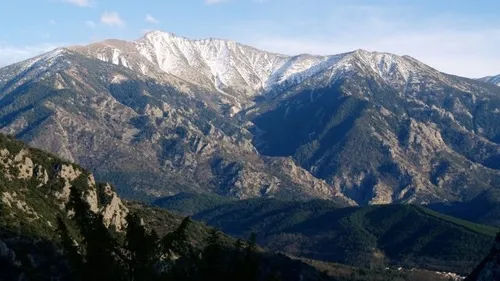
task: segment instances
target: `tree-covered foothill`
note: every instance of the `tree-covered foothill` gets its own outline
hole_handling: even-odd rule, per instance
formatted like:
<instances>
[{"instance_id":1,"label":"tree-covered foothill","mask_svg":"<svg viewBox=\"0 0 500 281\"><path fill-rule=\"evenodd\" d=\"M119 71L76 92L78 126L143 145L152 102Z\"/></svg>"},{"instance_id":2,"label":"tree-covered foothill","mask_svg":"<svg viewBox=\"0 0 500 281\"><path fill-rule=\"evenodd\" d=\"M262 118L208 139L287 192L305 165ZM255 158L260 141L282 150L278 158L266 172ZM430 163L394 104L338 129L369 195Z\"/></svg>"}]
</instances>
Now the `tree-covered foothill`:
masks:
<instances>
[{"instance_id":1,"label":"tree-covered foothill","mask_svg":"<svg viewBox=\"0 0 500 281\"><path fill-rule=\"evenodd\" d=\"M248 241L237 240L233 245L228 245L220 232L215 229L211 230L202 248L193 246L187 233L189 226L193 223L189 217L185 218L176 230L169 233L163 237L159 237L154 230L150 231L146 229L143 222L139 216L133 213L128 214L125 233L118 233L110 231L103 223L102 216L91 211L89 204L82 199L82 193L76 188L72 188L68 210L72 215L71 220L67 221L61 216L58 220L58 234L71 270L66 277L70 280L122 280L126 281L181 280L199 281L206 280L239 280L243 281L264 280L280 280L279 275L273 272L261 272L259 265L260 261L255 234L251 235ZM74 234L68 225L73 225L76 230Z\"/></svg>"},{"instance_id":2,"label":"tree-covered foothill","mask_svg":"<svg viewBox=\"0 0 500 281\"><path fill-rule=\"evenodd\" d=\"M331 202L325 200L301 201L284 201L273 199L250 199L219 204L191 215L196 220L205 222L209 225L220 229L225 233L237 237L247 237L253 232L259 233L258 241L260 245L272 251L281 251L293 256L338 263L368 268L393 266L407 268L421 268L436 271L456 272L462 274L466 274L475 267L489 251L498 229L465 221L438 213L417 205L392 205L340 208ZM162 206L168 209L170 205L179 206L178 201L173 199L164 200ZM189 213L193 210L188 206L187 210L175 209L179 212ZM214 204L204 204L209 207Z\"/></svg>"}]
</instances>

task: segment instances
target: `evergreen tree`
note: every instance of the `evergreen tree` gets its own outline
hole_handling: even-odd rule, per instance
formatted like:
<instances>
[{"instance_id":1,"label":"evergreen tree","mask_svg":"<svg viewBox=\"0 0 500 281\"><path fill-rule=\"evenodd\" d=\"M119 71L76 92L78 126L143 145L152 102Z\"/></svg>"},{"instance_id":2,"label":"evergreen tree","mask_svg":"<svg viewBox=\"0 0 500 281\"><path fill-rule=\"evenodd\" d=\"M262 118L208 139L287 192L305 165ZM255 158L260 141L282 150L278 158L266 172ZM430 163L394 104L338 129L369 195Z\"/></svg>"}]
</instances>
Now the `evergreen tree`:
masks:
<instances>
[{"instance_id":1,"label":"evergreen tree","mask_svg":"<svg viewBox=\"0 0 500 281\"><path fill-rule=\"evenodd\" d=\"M83 259L78 250L70 234L66 224L62 217L58 216L57 221L57 233L61 241L61 245L64 252L71 266L70 272L68 278L72 280L82 280L82 276L80 275L83 269Z\"/></svg>"},{"instance_id":2,"label":"evergreen tree","mask_svg":"<svg viewBox=\"0 0 500 281\"><path fill-rule=\"evenodd\" d=\"M244 242L240 239L238 238L235 243L234 246L231 264L231 275L233 280L240 280L245 273L244 270L245 263L244 254L245 249L244 248Z\"/></svg>"},{"instance_id":3,"label":"evergreen tree","mask_svg":"<svg viewBox=\"0 0 500 281\"><path fill-rule=\"evenodd\" d=\"M208 236L207 241L207 245L204 250L202 254L202 268L203 276L205 276L206 280L226 280L228 273L225 269L227 268L226 264L225 255L223 251L224 250L222 245L220 232L216 229L211 229Z\"/></svg>"},{"instance_id":4,"label":"evergreen tree","mask_svg":"<svg viewBox=\"0 0 500 281\"><path fill-rule=\"evenodd\" d=\"M73 280L113 280L146 281L165 280L188 281L209 281L213 280L222 281L226 280L257 281L259 276L259 269L256 239L256 235L252 234L246 243L238 239L233 247L224 246L221 233L215 229L211 229L206 241L206 247L202 250L196 250L189 239L188 232L192 222L189 217L185 218L176 230L166 235L160 240L154 231L148 232L143 225L139 216L131 213L127 217L127 228L121 245L104 225L102 216L91 211L89 204L83 198L82 193L76 188L72 188L67 208L73 212L73 220L80 234L78 240L81 246L75 246L67 226L62 218L58 218L58 231L64 250L73 269ZM269 280L279 280L274 276L270 276Z\"/></svg>"},{"instance_id":5,"label":"evergreen tree","mask_svg":"<svg viewBox=\"0 0 500 281\"><path fill-rule=\"evenodd\" d=\"M131 281L148 280L153 280L157 278L157 273L154 266L159 258L157 247L158 243L158 238L155 232L149 234L141 223L141 219L135 214L129 214L126 219L127 221L127 230L125 240L125 249L127 253L128 273L127 279Z\"/></svg>"},{"instance_id":6,"label":"evergreen tree","mask_svg":"<svg viewBox=\"0 0 500 281\"><path fill-rule=\"evenodd\" d=\"M82 237L82 251L84 254L84 267L81 274L87 280L123 280L123 267L119 259L120 255L118 248L118 244L103 223L102 215L96 214L92 212L88 203L82 199L82 193L75 187L71 187L70 199L67 207L74 212L74 219Z\"/></svg>"},{"instance_id":7,"label":"evergreen tree","mask_svg":"<svg viewBox=\"0 0 500 281\"><path fill-rule=\"evenodd\" d=\"M168 234L162 239L163 249L164 253L171 258L176 258L168 274L171 280L183 281L186 280L202 280L203 273L201 272L202 264L201 256L199 251L195 249L188 237L188 230L192 222L190 218L186 217L175 231Z\"/></svg>"},{"instance_id":8,"label":"evergreen tree","mask_svg":"<svg viewBox=\"0 0 500 281\"><path fill-rule=\"evenodd\" d=\"M192 223L192 222L189 216L184 218L178 228L174 231L166 235L163 240L164 252L168 253L168 252L182 255L186 255L191 254L193 249L188 236L188 229Z\"/></svg>"},{"instance_id":9,"label":"evergreen tree","mask_svg":"<svg viewBox=\"0 0 500 281\"><path fill-rule=\"evenodd\" d=\"M257 246L256 241L257 237L255 233L252 233L249 238L245 251L244 271L244 275L242 280L253 281L258 279L259 273L259 264L257 252Z\"/></svg>"}]
</instances>

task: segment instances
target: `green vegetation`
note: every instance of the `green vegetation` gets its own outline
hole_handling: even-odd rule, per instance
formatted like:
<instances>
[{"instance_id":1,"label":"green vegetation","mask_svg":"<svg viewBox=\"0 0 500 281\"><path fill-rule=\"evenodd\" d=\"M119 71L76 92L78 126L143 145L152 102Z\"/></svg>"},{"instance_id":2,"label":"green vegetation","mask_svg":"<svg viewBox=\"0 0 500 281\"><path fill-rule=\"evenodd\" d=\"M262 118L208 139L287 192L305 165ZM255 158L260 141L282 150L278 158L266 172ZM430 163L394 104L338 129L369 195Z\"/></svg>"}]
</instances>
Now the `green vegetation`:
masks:
<instances>
[{"instance_id":1,"label":"green vegetation","mask_svg":"<svg viewBox=\"0 0 500 281\"><path fill-rule=\"evenodd\" d=\"M490 189L480 194L470 201L464 202L442 203L433 204L429 206L432 210L466 220L497 227L500 227L500 190L496 189Z\"/></svg>"},{"instance_id":2,"label":"green vegetation","mask_svg":"<svg viewBox=\"0 0 500 281\"><path fill-rule=\"evenodd\" d=\"M40 150L31 149L8 137L0 137L0 149L6 148L12 157L24 149L35 165L43 167L48 172L48 182L43 185L33 177L29 179L18 179L13 168L0 174L0 192L15 196L14 204L26 203L29 211L0 201L0 243L7 241L7 247L14 250L18 262L8 264L8 276L0 271L0 280L16 279L22 272L28 280L44 280L49 277L62 280L228 280L296 280L300 275L306 280L357 280L361 281L404 280L441 280L438 276L419 271L425 278L412 271L385 270L386 266L425 267L435 269L465 272L489 246L496 229L474 224L439 214L421 207L399 205L358 208L340 208L335 202L320 200L303 202L262 199L235 201L217 196L184 194L158 200L158 204L182 214L195 213L196 217L239 237L252 237L249 242L237 240L195 221L186 220L161 208L133 202L125 203L130 211L127 230L123 233L103 227L102 215L90 212L87 204L80 195L90 188L87 178L90 173L74 165L82 174L72 182L72 191L68 207L75 213L71 218L53 193L61 190L65 183L56 175L61 164L72 165ZM356 266L334 265L312 260L290 259L287 255L269 253L257 248L256 243L271 249L299 256L329 261L338 261ZM99 206L109 203L109 195L103 192L105 185L96 184Z\"/></svg>"},{"instance_id":3,"label":"green vegetation","mask_svg":"<svg viewBox=\"0 0 500 281\"><path fill-rule=\"evenodd\" d=\"M197 213L201 211L210 209L226 204L235 200L230 198L220 196L213 194L200 194L184 193L180 193L173 196L161 198L154 201L153 205L160 207L164 207L170 211L183 215L192 215Z\"/></svg>"},{"instance_id":4,"label":"green vegetation","mask_svg":"<svg viewBox=\"0 0 500 281\"><path fill-rule=\"evenodd\" d=\"M261 251L255 244L255 236L248 242L234 239L203 224L186 219L160 208L151 207L140 203L126 202L130 211L125 232L117 232L115 227L105 228L101 212L92 212L86 198L90 189L96 188L98 208L105 206L111 199L104 184L89 185L89 172L39 150L28 148L22 143L0 135L0 149L7 149L9 153L1 153L5 159L0 168L0 266L0 280L113 280L282 280L296 280L300 275L306 280L319 280L320 274L316 269L301 262ZM60 199L59 194L66 183L59 174L62 164L71 166L82 174L71 181L71 195ZM18 168L19 163L23 163L28 156L33 162L33 176L23 178Z\"/></svg>"},{"instance_id":5,"label":"green vegetation","mask_svg":"<svg viewBox=\"0 0 500 281\"><path fill-rule=\"evenodd\" d=\"M421 208L421 210L431 215L453 223L457 225L462 226L467 229L471 230L478 233L493 237L498 233L498 228L496 228L489 226L472 223L468 221L447 215L438 212L425 208Z\"/></svg>"},{"instance_id":6,"label":"green vegetation","mask_svg":"<svg viewBox=\"0 0 500 281\"><path fill-rule=\"evenodd\" d=\"M438 213L420 206L400 205L373 206L357 208L339 208L330 201L317 200L308 202L281 201L270 199L253 199L228 203L194 214L193 218L204 221L210 225L221 229L226 233L239 237L247 237L251 232L259 233L258 244L275 251L281 251L297 256L320 260L344 263L361 267L374 267L397 266L423 268L434 270L468 273L488 252L498 229L473 223Z\"/></svg>"},{"instance_id":7,"label":"green vegetation","mask_svg":"<svg viewBox=\"0 0 500 281\"><path fill-rule=\"evenodd\" d=\"M198 248L193 244L191 231L193 223L189 217L185 218L175 230L167 233L161 239L155 230L148 231L141 221L139 214L131 213L127 216L127 228L124 234L110 232L103 224L102 216L91 211L89 205L82 199L82 195L77 188L72 188L68 208L75 212L72 221L78 230L78 235L72 236L64 218L60 217L58 221L58 232L62 247L69 263L69 270L65 278L72 280L128 280L132 281L177 280L187 280L191 281L204 280L240 280L244 281L269 280L281 280L281 275L290 275L284 270L290 266L280 261L271 268L267 264L262 262L270 259L277 263L273 258L259 253L256 243L256 236L252 233L248 242L229 240L216 229L210 229ZM299 275L306 280L325 280L329 278L312 279L300 270L289 280L297 279ZM312 267L308 267L311 272L315 272ZM198 236L198 240L203 238ZM73 243L77 240L78 244Z\"/></svg>"}]
</instances>

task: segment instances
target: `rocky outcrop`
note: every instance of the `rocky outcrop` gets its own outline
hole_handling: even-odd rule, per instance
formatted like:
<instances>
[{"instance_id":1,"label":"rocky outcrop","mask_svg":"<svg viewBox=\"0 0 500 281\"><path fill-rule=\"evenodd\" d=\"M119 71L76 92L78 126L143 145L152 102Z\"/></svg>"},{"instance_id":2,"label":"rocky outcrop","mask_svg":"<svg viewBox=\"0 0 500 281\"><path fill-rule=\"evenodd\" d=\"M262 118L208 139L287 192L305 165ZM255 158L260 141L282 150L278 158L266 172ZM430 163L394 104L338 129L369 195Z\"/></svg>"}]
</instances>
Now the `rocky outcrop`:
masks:
<instances>
[{"instance_id":1,"label":"rocky outcrop","mask_svg":"<svg viewBox=\"0 0 500 281\"><path fill-rule=\"evenodd\" d=\"M97 184L92 174L77 166L57 159L52 155L28 148L21 143L0 134L0 206L2 210L0 216L10 217L8 221L28 221L33 224L37 224L51 232L55 230L56 223L55 219L58 213L62 214L66 212L72 186L77 186L82 192L82 196L93 212L102 214L105 225L120 231L126 226L125 218L129 212L110 184Z\"/></svg>"},{"instance_id":2,"label":"rocky outcrop","mask_svg":"<svg viewBox=\"0 0 500 281\"><path fill-rule=\"evenodd\" d=\"M129 211L127 207L123 203L120 198L117 194L112 188L110 184L105 184L103 188L100 191L108 198L106 203L100 210L103 216L103 220L105 225L109 227L109 226L113 226L119 231L123 230L126 225L126 217Z\"/></svg>"}]
</instances>

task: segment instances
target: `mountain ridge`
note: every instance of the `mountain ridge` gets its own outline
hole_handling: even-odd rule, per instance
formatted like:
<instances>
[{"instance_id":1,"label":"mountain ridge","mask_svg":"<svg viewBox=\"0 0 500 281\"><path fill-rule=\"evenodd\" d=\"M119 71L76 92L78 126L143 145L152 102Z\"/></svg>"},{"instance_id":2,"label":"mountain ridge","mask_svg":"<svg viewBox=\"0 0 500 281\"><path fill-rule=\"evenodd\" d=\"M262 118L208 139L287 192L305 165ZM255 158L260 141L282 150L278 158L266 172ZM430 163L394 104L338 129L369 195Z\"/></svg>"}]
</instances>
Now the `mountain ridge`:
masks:
<instances>
[{"instance_id":1,"label":"mountain ridge","mask_svg":"<svg viewBox=\"0 0 500 281\"><path fill-rule=\"evenodd\" d=\"M405 81L409 77L409 68L417 66L421 69L424 65L409 56L400 56L388 53L370 52L360 49L335 55L324 56L307 54L302 54L291 56L264 51L229 40L217 39L205 39L193 40L172 34L159 31L154 31L135 41L115 41L121 44L105 44L116 40L70 48L89 56L129 67L125 57L120 55L130 49L132 53L141 55L143 59L167 73L199 85L204 83L212 85L219 94L237 99L231 103L235 107L235 113L245 107L245 103L253 104L246 98L261 95L273 90L275 86L296 85L319 73L326 71L332 71L332 77L336 71L348 71L352 64L361 64L388 80L402 75ZM146 62L138 68L145 74L156 71L146 71ZM192 74L193 70L185 71L196 66L196 73L201 71L202 75ZM432 71L426 65L425 71ZM245 88L238 88L245 84Z\"/></svg>"},{"instance_id":2,"label":"mountain ridge","mask_svg":"<svg viewBox=\"0 0 500 281\"><path fill-rule=\"evenodd\" d=\"M133 42L115 40L55 51L27 61L0 69L0 131L18 136L32 145L43 148L98 172L99 177L122 188L121 193L150 199L182 192L206 192L238 198L264 197L333 198L349 205L381 204L398 202L429 203L468 201L487 189L500 187L500 168L496 161L500 155L500 89L496 86L466 78L445 74L410 57L359 50L334 56L279 56L232 42L217 40L193 41L157 31ZM264 82L274 85L265 90Z\"/></svg>"},{"instance_id":3,"label":"mountain ridge","mask_svg":"<svg viewBox=\"0 0 500 281\"><path fill-rule=\"evenodd\" d=\"M489 76L482 78L478 79L481 81L482 81L494 84L498 86L500 86L500 75L495 75L497 76Z\"/></svg>"},{"instance_id":4,"label":"mountain ridge","mask_svg":"<svg viewBox=\"0 0 500 281\"><path fill-rule=\"evenodd\" d=\"M57 58L59 67L45 71L28 67L8 82L10 91L4 90L3 115L3 132L14 134L36 146L44 148L68 160L74 160L95 171L101 177L112 180L117 186L126 186L120 192L143 194L150 196L166 195L175 192L190 190L207 191L212 187L219 193L240 197L255 196L284 192L293 195L330 197L337 192L322 181L311 176L308 172L297 166L289 159L268 159L257 154L246 129L239 127L235 121L227 120L208 105L175 89L171 83L160 82L115 65L89 59L71 51L62 51ZM116 176L115 171L127 169L127 173ZM141 180L149 177L148 186L142 186ZM290 173L297 173L300 177L290 177ZM16 96L15 102L5 102ZM252 192L248 187L252 185L256 188ZM305 188L303 193L294 188ZM159 175L152 179L149 175ZM291 172L278 172L284 169ZM39 127L49 128L42 131Z\"/></svg>"},{"instance_id":5,"label":"mountain ridge","mask_svg":"<svg viewBox=\"0 0 500 281\"><path fill-rule=\"evenodd\" d=\"M270 199L252 199L233 201L218 197L183 194L158 200L154 204L207 223L237 237L244 237L251 232L259 232L258 241L264 246L275 251L281 251L294 256L351 264L376 267L397 266L423 268L434 270L458 272L462 274L468 274L488 251L499 229L469 222L437 213L418 205L389 205L342 208L327 200L316 200L301 202ZM462 242L467 241L467 246Z\"/></svg>"}]
</instances>

